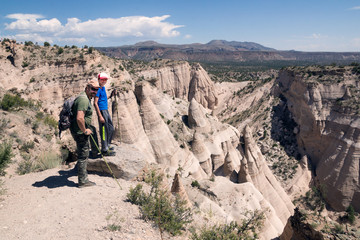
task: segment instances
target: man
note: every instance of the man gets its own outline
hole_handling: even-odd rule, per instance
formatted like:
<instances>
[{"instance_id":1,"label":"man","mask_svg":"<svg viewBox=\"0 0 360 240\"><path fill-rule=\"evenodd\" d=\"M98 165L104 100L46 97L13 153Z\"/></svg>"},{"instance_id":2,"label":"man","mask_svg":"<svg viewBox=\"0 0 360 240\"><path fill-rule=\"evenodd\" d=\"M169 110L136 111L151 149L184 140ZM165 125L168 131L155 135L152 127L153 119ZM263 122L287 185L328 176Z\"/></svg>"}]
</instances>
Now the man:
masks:
<instances>
[{"instance_id":1,"label":"man","mask_svg":"<svg viewBox=\"0 0 360 240\"><path fill-rule=\"evenodd\" d=\"M111 150L114 150L110 146L114 131L115 131L110 115L108 111L108 99L106 91L105 86L109 77L107 74L102 72L98 74L98 80L100 88L95 97L94 104L95 109L99 120L100 135L101 141L101 150L103 156L115 156L115 152Z\"/></svg>"},{"instance_id":2,"label":"man","mask_svg":"<svg viewBox=\"0 0 360 240\"><path fill-rule=\"evenodd\" d=\"M95 96L97 92L100 87L96 80L90 80L87 85L84 92L80 93L80 94L75 100L72 109L74 119L71 123L70 130L73 137L77 145L77 149L78 161L77 165L78 171L78 185L80 188L85 187L97 185L95 183L88 180L87 168L87 164L89 155L89 140L91 145L92 153L97 153L97 145L96 128L91 125L92 113L91 99ZM90 140L90 135L94 137Z\"/></svg>"}]
</instances>

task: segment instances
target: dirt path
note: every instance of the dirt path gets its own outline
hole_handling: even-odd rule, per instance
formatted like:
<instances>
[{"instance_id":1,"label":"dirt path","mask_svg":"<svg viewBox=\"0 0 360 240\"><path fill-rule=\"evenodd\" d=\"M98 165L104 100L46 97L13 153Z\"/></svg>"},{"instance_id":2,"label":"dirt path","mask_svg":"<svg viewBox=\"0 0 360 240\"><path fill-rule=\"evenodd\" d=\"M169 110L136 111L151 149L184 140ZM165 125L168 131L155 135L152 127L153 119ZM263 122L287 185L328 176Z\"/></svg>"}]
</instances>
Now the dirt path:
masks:
<instances>
[{"instance_id":1,"label":"dirt path","mask_svg":"<svg viewBox=\"0 0 360 240\"><path fill-rule=\"evenodd\" d=\"M58 168L36 173L2 178L6 192L0 202L0 239L8 240L17 239L25 240L58 239L76 240L81 239L124 239L128 240L153 239L161 239L159 231L150 224L139 219L140 214L137 206L125 201L130 187L134 187L138 183L119 180L122 189L121 191L113 178L89 173L89 179L96 182L96 186L81 189L77 188L77 176L75 170ZM121 227L119 231L111 231L107 229L110 224ZM185 239L184 235L176 239Z\"/></svg>"}]
</instances>

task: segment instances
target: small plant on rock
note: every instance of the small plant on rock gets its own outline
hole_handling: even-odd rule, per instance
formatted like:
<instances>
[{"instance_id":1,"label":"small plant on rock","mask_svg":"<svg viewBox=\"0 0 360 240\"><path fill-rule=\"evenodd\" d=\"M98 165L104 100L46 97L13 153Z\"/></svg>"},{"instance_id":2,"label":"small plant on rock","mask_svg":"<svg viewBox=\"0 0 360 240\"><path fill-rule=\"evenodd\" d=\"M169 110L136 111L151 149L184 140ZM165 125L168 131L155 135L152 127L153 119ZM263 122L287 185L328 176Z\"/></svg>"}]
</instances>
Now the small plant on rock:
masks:
<instances>
[{"instance_id":1,"label":"small plant on rock","mask_svg":"<svg viewBox=\"0 0 360 240\"><path fill-rule=\"evenodd\" d=\"M4 142L0 144L0 176L4 176L6 174L5 169L11 161L12 155L13 157L12 152L11 143L9 142Z\"/></svg>"},{"instance_id":2,"label":"small plant on rock","mask_svg":"<svg viewBox=\"0 0 360 240\"><path fill-rule=\"evenodd\" d=\"M180 199L178 195L174 198L168 191L161 188L161 183L163 179L163 175L158 175L155 171L151 171L147 176L145 180L151 187L150 192L146 194L142 189L142 185L138 184L135 188L131 188L129 193L127 195L128 199L131 203L139 205L141 214L143 219L154 221L159 228L161 235L164 230L174 235L179 235L188 223L192 222L192 214L190 209L185 207L186 202Z\"/></svg>"},{"instance_id":3,"label":"small plant on rock","mask_svg":"<svg viewBox=\"0 0 360 240\"><path fill-rule=\"evenodd\" d=\"M252 212L247 212L247 215L249 215L249 218L242 220L241 224L235 221L228 224L219 225L215 225L210 227L206 226L201 229L199 234L196 230L192 230L192 234L191 239L194 240L208 240L227 239L231 240L233 239L240 240L245 239L247 240L258 239L257 231L262 227L265 217L264 213L258 210Z\"/></svg>"}]
</instances>

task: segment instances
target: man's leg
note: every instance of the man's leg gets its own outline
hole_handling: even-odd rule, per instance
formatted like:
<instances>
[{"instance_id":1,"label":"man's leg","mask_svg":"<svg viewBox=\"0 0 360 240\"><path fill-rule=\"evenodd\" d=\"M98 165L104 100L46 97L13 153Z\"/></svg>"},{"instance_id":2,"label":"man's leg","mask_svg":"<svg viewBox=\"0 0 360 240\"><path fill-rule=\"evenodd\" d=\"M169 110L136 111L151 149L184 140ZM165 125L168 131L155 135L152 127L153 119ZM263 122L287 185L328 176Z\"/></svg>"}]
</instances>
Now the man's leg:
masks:
<instances>
[{"instance_id":1,"label":"man's leg","mask_svg":"<svg viewBox=\"0 0 360 240\"><path fill-rule=\"evenodd\" d=\"M90 156L92 157L96 157L99 153L99 147L97 135L96 128L95 126L90 125L89 128L93 132L89 138L91 149L91 151ZM92 139L91 137L92 135Z\"/></svg>"},{"instance_id":2,"label":"man's leg","mask_svg":"<svg viewBox=\"0 0 360 240\"><path fill-rule=\"evenodd\" d=\"M78 181L79 185L83 184L89 181L88 179L87 166L87 161L89 154L89 147L88 136L87 136L83 134L82 135L78 135L74 136L77 146L77 152L78 162L77 166L78 170Z\"/></svg>"}]
</instances>

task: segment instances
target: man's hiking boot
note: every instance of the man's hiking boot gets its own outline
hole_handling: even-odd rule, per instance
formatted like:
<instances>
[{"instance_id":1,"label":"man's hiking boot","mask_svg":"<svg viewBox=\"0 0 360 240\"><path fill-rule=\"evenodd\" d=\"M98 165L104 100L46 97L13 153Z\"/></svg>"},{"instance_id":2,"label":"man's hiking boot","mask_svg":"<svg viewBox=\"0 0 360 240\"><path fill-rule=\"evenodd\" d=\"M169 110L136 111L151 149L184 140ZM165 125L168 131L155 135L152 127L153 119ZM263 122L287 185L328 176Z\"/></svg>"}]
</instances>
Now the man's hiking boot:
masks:
<instances>
[{"instance_id":1,"label":"man's hiking boot","mask_svg":"<svg viewBox=\"0 0 360 240\"><path fill-rule=\"evenodd\" d=\"M81 188L87 187L94 186L97 184L95 182L89 181L85 183L80 183L79 182L78 187Z\"/></svg>"},{"instance_id":2,"label":"man's hiking boot","mask_svg":"<svg viewBox=\"0 0 360 240\"><path fill-rule=\"evenodd\" d=\"M102 152L103 157L104 156L115 156L116 154L116 152L112 151L108 150L110 151Z\"/></svg>"},{"instance_id":3,"label":"man's hiking boot","mask_svg":"<svg viewBox=\"0 0 360 240\"><path fill-rule=\"evenodd\" d=\"M109 146L109 150L113 151L114 149L114 147L112 145L110 148Z\"/></svg>"}]
</instances>

